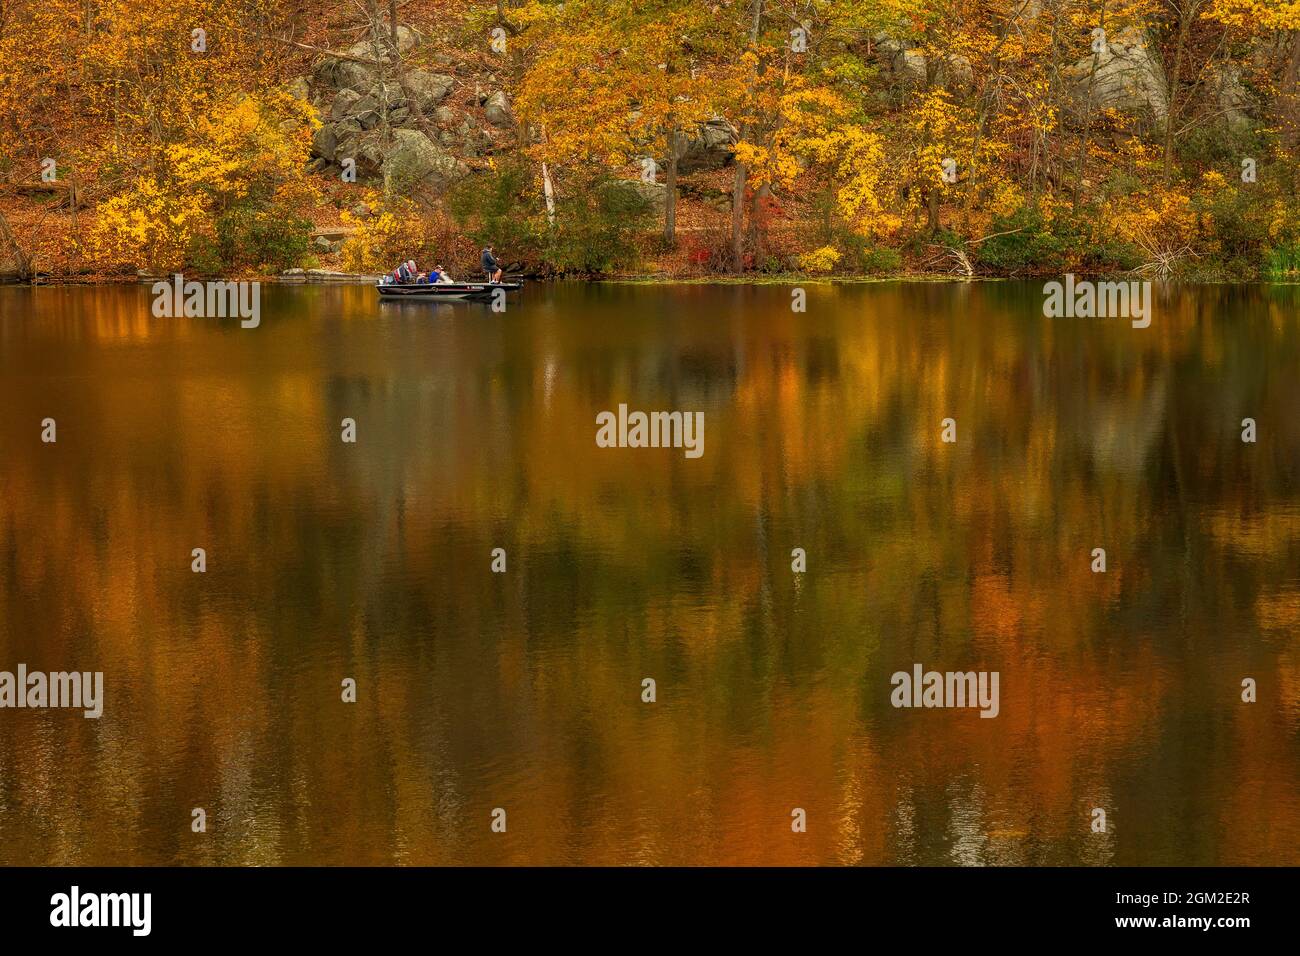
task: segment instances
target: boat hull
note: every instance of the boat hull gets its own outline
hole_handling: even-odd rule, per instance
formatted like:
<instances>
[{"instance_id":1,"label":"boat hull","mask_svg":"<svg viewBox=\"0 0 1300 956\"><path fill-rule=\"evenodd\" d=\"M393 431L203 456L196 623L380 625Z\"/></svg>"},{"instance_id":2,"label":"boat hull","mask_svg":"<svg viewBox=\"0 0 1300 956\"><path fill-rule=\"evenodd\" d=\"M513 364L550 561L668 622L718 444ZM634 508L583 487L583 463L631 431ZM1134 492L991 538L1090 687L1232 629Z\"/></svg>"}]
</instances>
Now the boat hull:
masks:
<instances>
[{"instance_id":1,"label":"boat hull","mask_svg":"<svg viewBox=\"0 0 1300 956\"><path fill-rule=\"evenodd\" d=\"M509 293L518 291L523 287L521 282L493 283L402 284L377 285L376 289L382 299L454 300L459 299L490 299L498 289Z\"/></svg>"}]
</instances>

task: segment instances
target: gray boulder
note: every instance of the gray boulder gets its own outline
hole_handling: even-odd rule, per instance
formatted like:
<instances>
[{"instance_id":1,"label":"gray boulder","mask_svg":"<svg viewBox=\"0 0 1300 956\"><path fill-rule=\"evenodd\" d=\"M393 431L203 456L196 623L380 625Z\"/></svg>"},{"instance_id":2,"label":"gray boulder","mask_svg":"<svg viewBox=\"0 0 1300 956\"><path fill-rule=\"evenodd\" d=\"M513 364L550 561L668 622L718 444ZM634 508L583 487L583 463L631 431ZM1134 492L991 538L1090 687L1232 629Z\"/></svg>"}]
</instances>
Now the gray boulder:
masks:
<instances>
[{"instance_id":1,"label":"gray boulder","mask_svg":"<svg viewBox=\"0 0 1300 956\"><path fill-rule=\"evenodd\" d=\"M326 57L317 62L312 69L312 78L318 85L332 85L334 79L333 72L337 62L336 58Z\"/></svg>"},{"instance_id":2,"label":"gray boulder","mask_svg":"<svg viewBox=\"0 0 1300 956\"><path fill-rule=\"evenodd\" d=\"M664 212L666 206L667 192L667 187L663 184L656 182L647 182L639 180L626 180L617 184L616 188L626 190L639 196L650 204L651 209L660 214Z\"/></svg>"},{"instance_id":3,"label":"gray boulder","mask_svg":"<svg viewBox=\"0 0 1300 956\"><path fill-rule=\"evenodd\" d=\"M448 75L432 73L421 70L414 70L406 75L406 84L414 98L414 107L422 112L427 113L435 109L447 97L454 85L454 78Z\"/></svg>"},{"instance_id":4,"label":"gray boulder","mask_svg":"<svg viewBox=\"0 0 1300 956\"><path fill-rule=\"evenodd\" d=\"M1138 28L1128 28L1109 40L1106 49L1096 56L1096 69L1093 73L1094 56L1090 55L1065 68L1063 72L1071 89L1074 112L1081 114L1085 112L1090 90L1092 110L1111 108L1142 117L1149 116L1159 121L1164 120L1168 110L1166 77L1149 38Z\"/></svg>"},{"instance_id":5,"label":"gray boulder","mask_svg":"<svg viewBox=\"0 0 1300 956\"><path fill-rule=\"evenodd\" d=\"M349 56L364 59L382 59L386 49L384 43L375 44L369 37L355 43L345 51Z\"/></svg>"},{"instance_id":6,"label":"gray boulder","mask_svg":"<svg viewBox=\"0 0 1300 956\"><path fill-rule=\"evenodd\" d=\"M891 61L896 54L904 49L904 44L884 33L873 36L874 52L879 56Z\"/></svg>"},{"instance_id":7,"label":"gray boulder","mask_svg":"<svg viewBox=\"0 0 1300 956\"><path fill-rule=\"evenodd\" d=\"M738 138L737 130L723 118L713 118L699 125L695 135L679 137L676 146L679 175L722 168L734 161L734 148Z\"/></svg>"},{"instance_id":8,"label":"gray boulder","mask_svg":"<svg viewBox=\"0 0 1300 956\"><path fill-rule=\"evenodd\" d=\"M926 56L914 50L907 49L899 51L894 57L891 66L893 72L905 86L924 87L927 81L928 62Z\"/></svg>"},{"instance_id":9,"label":"gray boulder","mask_svg":"<svg viewBox=\"0 0 1300 956\"><path fill-rule=\"evenodd\" d=\"M440 189L468 174L468 167L419 130L400 129L395 131L394 140L381 159L386 186L397 193L410 193L423 185Z\"/></svg>"},{"instance_id":10,"label":"gray boulder","mask_svg":"<svg viewBox=\"0 0 1300 956\"><path fill-rule=\"evenodd\" d=\"M969 58L959 55L943 57L933 64L924 54L912 48L911 41L901 41L879 33L873 40L875 53L886 69L902 86L912 89L925 88L931 81L954 92L963 92L973 87L974 77Z\"/></svg>"},{"instance_id":11,"label":"gray boulder","mask_svg":"<svg viewBox=\"0 0 1300 956\"><path fill-rule=\"evenodd\" d=\"M352 141L353 149L352 156L355 160L358 172L364 176L376 176L382 173L386 158L385 152L374 138L369 137Z\"/></svg>"},{"instance_id":12,"label":"gray boulder","mask_svg":"<svg viewBox=\"0 0 1300 956\"><path fill-rule=\"evenodd\" d=\"M403 94L394 86L375 88L353 104L349 110L348 119L355 119L363 129L371 129L379 125L386 112L392 117L398 110L403 110L407 102Z\"/></svg>"},{"instance_id":13,"label":"gray boulder","mask_svg":"<svg viewBox=\"0 0 1300 956\"><path fill-rule=\"evenodd\" d=\"M329 124L324 124L313 134L313 145L312 150L313 154L333 162L336 156L338 141L334 127Z\"/></svg>"},{"instance_id":14,"label":"gray boulder","mask_svg":"<svg viewBox=\"0 0 1300 956\"><path fill-rule=\"evenodd\" d=\"M391 59L391 50L387 41L388 28L385 24L382 28L383 33L377 44L372 38L374 35L358 42L348 49L349 55L357 57L372 57L382 59ZM422 38L418 31L404 25L399 25L397 33L397 44L399 53L404 56L416 47ZM378 49L379 56L375 56Z\"/></svg>"},{"instance_id":15,"label":"gray boulder","mask_svg":"<svg viewBox=\"0 0 1300 956\"><path fill-rule=\"evenodd\" d=\"M335 66L332 73L332 85L337 88L364 91L373 86L378 76L377 68L371 65L343 60L335 61Z\"/></svg>"},{"instance_id":16,"label":"gray boulder","mask_svg":"<svg viewBox=\"0 0 1300 956\"><path fill-rule=\"evenodd\" d=\"M1253 127L1254 100L1242 79L1242 69L1235 65L1228 65L1220 70L1215 77L1213 86L1217 107L1220 112L1218 121L1221 126L1231 132L1245 132Z\"/></svg>"},{"instance_id":17,"label":"gray boulder","mask_svg":"<svg viewBox=\"0 0 1300 956\"><path fill-rule=\"evenodd\" d=\"M334 121L342 120L356 112L356 104L362 100L362 95L355 90L345 87L337 92L332 103L330 111L330 119Z\"/></svg>"},{"instance_id":18,"label":"gray boulder","mask_svg":"<svg viewBox=\"0 0 1300 956\"><path fill-rule=\"evenodd\" d=\"M486 138L484 134L480 132L477 124L472 116L466 116L456 130L454 136L461 155L467 158L476 158L479 154L479 145Z\"/></svg>"},{"instance_id":19,"label":"gray boulder","mask_svg":"<svg viewBox=\"0 0 1300 956\"><path fill-rule=\"evenodd\" d=\"M508 98L504 91L498 90L489 95L483 104L485 119L494 126L502 128L514 127L515 121Z\"/></svg>"},{"instance_id":20,"label":"gray boulder","mask_svg":"<svg viewBox=\"0 0 1300 956\"><path fill-rule=\"evenodd\" d=\"M404 55L412 50L422 39L422 35L414 29L404 25L399 25L398 30L398 48L400 53Z\"/></svg>"},{"instance_id":21,"label":"gray boulder","mask_svg":"<svg viewBox=\"0 0 1300 956\"><path fill-rule=\"evenodd\" d=\"M362 127L358 120L354 117L349 117L334 124L335 136L341 141L348 137L353 136L362 132Z\"/></svg>"},{"instance_id":22,"label":"gray boulder","mask_svg":"<svg viewBox=\"0 0 1300 956\"><path fill-rule=\"evenodd\" d=\"M394 83L387 84L376 84L367 91L365 97L353 108L357 113L371 108L382 112L385 108L389 111L406 106L408 102L406 94L398 84Z\"/></svg>"}]
</instances>

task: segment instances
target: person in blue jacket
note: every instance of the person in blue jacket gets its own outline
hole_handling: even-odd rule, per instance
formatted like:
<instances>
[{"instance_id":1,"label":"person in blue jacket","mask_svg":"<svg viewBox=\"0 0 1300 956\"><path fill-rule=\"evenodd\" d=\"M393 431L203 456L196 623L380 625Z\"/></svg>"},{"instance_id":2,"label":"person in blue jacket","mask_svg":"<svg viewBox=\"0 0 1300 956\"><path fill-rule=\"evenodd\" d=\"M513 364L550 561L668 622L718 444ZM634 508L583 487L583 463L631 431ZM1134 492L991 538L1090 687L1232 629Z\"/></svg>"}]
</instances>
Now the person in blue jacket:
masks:
<instances>
[{"instance_id":1,"label":"person in blue jacket","mask_svg":"<svg viewBox=\"0 0 1300 956\"><path fill-rule=\"evenodd\" d=\"M490 243L482 250L481 261L482 268L489 282L497 283L501 282L502 270L498 261L495 257L493 251L493 247Z\"/></svg>"}]
</instances>

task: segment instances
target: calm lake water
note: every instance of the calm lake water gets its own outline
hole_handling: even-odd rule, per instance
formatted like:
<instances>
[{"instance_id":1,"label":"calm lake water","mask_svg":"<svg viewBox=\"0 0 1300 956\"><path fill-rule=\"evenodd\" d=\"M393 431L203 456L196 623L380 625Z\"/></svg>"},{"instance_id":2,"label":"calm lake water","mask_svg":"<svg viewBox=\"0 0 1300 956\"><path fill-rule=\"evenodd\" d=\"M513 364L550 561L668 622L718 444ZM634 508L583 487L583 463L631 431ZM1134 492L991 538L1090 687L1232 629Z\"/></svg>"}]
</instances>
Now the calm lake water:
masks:
<instances>
[{"instance_id":1,"label":"calm lake water","mask_svg":"<svg viewBox=\"0 0 1300 956\"><path fill-rule=\"evenodd\" d=\"M1300 289L1204 287L1157 293L1150 329L1119 319L1043 319L1041 284L809 286L807 313L792 314L788 287L570 285L530 287L500 315L479 304L378 304L370 287L264 287L260 328L228 320L152 318L149 287L0 289L0 670L103 671L106 703L99 721L72 710L0 709L0 864L1300 864ZM596 447L596 415L619 407L704 412L704 451ZM1000 712L891 707L892 673L936 669L998 671ZM41 442L42 419L57 420L57 443ZM956 419L957 443L940 441L942 419ZM493 808L507 810L507 833L491 832ZM192 549L206 549L207 573L191 572ZM506 549L507 573L492 573L492 549ZM192 809L206 810L207 833L191 832ZM807 833L791 832L792 809L806 810ZM357 422L356 444L341 441L341 419ZM807 572L792 573L792 549L806 549ZM1241 442L1245 417L1256 419L1258 441ZM1256 681L1258 702L1242 702L1242 679ZM1092 832L1093 808L1106 809L1107 832ZM1107 572L1093 573L1093 548L1105 548ZM341 700L344 678L357 681L357 702ZM643 679L656 680L656 702L642 702Z\"/></svg>"}]
</instances>

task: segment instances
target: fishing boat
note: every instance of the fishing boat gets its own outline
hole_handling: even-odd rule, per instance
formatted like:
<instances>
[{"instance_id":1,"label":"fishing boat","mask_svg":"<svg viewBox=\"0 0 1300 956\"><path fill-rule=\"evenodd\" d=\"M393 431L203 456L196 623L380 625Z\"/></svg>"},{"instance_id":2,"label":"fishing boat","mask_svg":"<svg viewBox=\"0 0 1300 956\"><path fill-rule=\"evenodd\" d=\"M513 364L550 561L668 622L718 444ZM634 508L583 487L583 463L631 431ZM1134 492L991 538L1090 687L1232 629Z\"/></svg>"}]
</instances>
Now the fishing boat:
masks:
<instances>
[{"instance_id":1,"label":"fishing boat","mask_svg":"<svg viewBox=\"0 0 1300 956\"><path fill-rule=\"evenodd\" d=\"M376 286L381 299L487 300L492 298L499 289L507 293L518 292L522 287L522 281L506 281L496 283L482 282L464 282L427 284L405 283L381 283Z\"/></svg>"}]
</instances>

